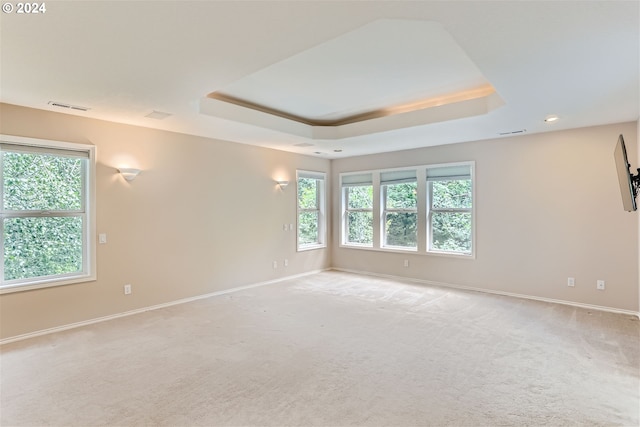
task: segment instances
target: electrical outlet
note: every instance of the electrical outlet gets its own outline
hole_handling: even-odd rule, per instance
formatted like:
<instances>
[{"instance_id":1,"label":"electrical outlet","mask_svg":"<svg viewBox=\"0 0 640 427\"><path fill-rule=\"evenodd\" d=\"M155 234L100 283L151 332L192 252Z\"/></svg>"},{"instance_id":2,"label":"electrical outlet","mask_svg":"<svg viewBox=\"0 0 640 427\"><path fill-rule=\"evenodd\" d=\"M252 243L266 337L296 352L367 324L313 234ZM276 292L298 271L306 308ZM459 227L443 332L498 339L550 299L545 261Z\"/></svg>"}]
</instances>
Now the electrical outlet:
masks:
<instances>
[{"instance_id":1,"label":"electrical outlet","mask_svg":"<svg viewBox=\"0 0 640 427\"><path fill-rule=\"evenodd\" d=\"M131 294L132 292L132 288L131 284L125 284L124 287L124 294L127 295Z\"/></svg>"},{"instance_id":2,"label":"electrical outlet","mask_svg":"<svg viewBox=\"0 0 640 427\"><path fill-rule=\"evenodd\" d=\"M273 261L272 265L273 267L273 269L277 269L278 265L277 261Z\"/></svg>"},{"instance_id":3,"label":"electrical outlet","mask_svg":"<svg viewBox=\"0 0 640 427\"><path fill-rule=\"evenodd\" d=\"M597 280L597 289L600 290L605 290L605 281L603 280Z\"/></svg>"},{"instance_id":4,"label":"electrical outlet","mask_svg":"<svg viewBox=\"0 0 640 427\"><path fill-rule=\"evenodd\" d=\"M569 277L567 283L568 286L570 287L574 287L575 285L575 278L571 277Z\"/></svg>"},{"instance_id":5,"label":"electrical outlet","mask_svg":"<svg viewBox=\"0 0 640 427\"><path fill-rule=\"evenodd\" d=\"M99 244L106 244L107 242L107 235L104 233L100 233L99 236Z\"/></svg>"},{"instance_id":6,"label":"electrical outlet","mask_svg":"<svg viewBox=\"0 0 640 427\"><path fill-rule=\"evenodd\" d=\"M405 259L404 262L404 267L409 267L409 260Z\"/></svg>"},{"instance_id":7,"label":"electrical outlet","mask_svg":"<svg viewBox=\"0 0 640 427\"><path fill-rule=\"evenodd\" d=\"M284 267L288 267L289 264L288 259L284 259L284 264L283 262Z\"/></svg>"}]
</instances>

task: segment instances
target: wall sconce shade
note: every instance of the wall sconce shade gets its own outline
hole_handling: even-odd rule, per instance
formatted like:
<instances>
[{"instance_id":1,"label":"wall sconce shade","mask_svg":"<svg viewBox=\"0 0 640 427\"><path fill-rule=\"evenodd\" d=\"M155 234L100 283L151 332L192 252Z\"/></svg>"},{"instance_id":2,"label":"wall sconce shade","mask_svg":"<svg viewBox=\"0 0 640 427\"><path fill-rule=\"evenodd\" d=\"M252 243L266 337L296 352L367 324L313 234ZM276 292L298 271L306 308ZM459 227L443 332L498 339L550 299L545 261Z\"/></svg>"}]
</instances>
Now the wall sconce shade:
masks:
<instances>
[{"instance_id":1,"label":"wall sconce shade","mask_svg":"<svg viewBox=\"0 0 640 427\"><path fill-rule=\"evenodd\" d=\"M276 181L277 183L283 191L287 186L288 186L289 182L284 180L280 180L282 181Z\"/></svg>"},{"instance_id":2,"label":"wall sconce shade","mask_svg":"<svg viewBox=\"0 0 640 427\"><path fill-rule=\"evenodd\" d=\"M118 170L124 178L127 181L131 181L135 179L140 172L140 169L132 168L119 168Z\"/></svg>"}]
</instances>

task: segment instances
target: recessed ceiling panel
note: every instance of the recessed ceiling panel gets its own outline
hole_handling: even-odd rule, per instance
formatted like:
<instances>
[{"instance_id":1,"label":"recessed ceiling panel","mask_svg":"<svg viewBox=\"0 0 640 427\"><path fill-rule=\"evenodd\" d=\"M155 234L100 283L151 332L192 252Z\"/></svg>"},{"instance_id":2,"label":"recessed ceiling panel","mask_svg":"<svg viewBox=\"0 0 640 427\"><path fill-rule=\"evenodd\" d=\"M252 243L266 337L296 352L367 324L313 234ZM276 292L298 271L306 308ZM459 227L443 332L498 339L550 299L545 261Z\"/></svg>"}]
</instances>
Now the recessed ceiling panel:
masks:
<instances>
[{"instance_id":1,"label":"recessed ceiling panel","mask_svg":"<svg viewBox=\"0 0 640 427\"><path fill-rule=\"evenodd\" d=\"M429 21L384 19L376 21L279 62L238 80L207 96L217 103L234 104L237 111L250 110L259 111L262 118L258 126L265 126L265 114L317 127L337 127L364 121L371 122L384 117L495 95L495 90L449 33L438 23ZM244 121L253 114L247 114L238 121ZM461 118L456 113L451 118Z\"/></svg>"}]
</instances>

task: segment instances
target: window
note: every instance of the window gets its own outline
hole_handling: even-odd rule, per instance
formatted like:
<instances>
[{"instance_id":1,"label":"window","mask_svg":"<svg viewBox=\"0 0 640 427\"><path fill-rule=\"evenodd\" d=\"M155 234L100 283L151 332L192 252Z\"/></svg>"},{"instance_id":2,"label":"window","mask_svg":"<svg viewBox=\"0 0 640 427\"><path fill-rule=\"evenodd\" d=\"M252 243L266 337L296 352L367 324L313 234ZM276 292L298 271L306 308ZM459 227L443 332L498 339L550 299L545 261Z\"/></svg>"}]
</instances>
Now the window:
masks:
<instances>
[{"instance_id":1,"label":"window","mask_svg":"<svg viewBox=\"0 0 640 427\"><path fill-rule=\"evenodd\" d=\"M94 279L93 220L92 195L94 147L74 144L3 136L0 145L0 218L2 229L0 237L0 251L2 258L0 265L0 287L3 292L57 285Z\"/></svg>"},{"instance_id":2,"label":"window","mask_svg":"<svg viewBox=\"0 0 640 427\"><path fill-rule=\"evenodd\" d=\"M356 174L343 176L342 180L344 211L344 219L343 244L356 246L373 247L373 196L372 173L365 174Z\"/></svg>"},{"instance_id":3,"label":"window","mask_svg":"<svg viewBox=\"0 0 640 427\"><path fill-rule=\"evenodd\" d=\"M297 175L298 225L297 231L298 243L298 250L302 250L318 248L326 246L325 204L325 197L324 193L325 173L316 172L298 171Z\"/></svg>"},{"instance_id":4,"label":"window","mask_svg":"<svg viewBox=\"0 0 640 427\"><path fill-rule=\"evenodd\" d=\"M344 247L385 251L410 251L420 254L432 254L471 258L475 257L474 228L475 215L474 206L474 162L455 163L417 166L407 168L341 173L341 205L340 244Z\"/></svg>"},{"instance_id":5,"label":"window","mask_svg":"<svg viewBox=\"0 0 640 427\"><path fill-rule=\"evenodd\" d=\"M465 254L472 254L473 206L472 167L468 164L427 168L428 214L428 251Z\"/></svg>"},{"instance_id":6,"label":"window","mask_svg":"<svg viewBox=\"0 0 640 427\"><path fill-rule=\"evenodd\" d=\"M417 182L415 170L400 170L380 173L381 193L383 210L382 215L384 227L384 236L383 247L417 249Z\"/></svg>"}]
</instances>

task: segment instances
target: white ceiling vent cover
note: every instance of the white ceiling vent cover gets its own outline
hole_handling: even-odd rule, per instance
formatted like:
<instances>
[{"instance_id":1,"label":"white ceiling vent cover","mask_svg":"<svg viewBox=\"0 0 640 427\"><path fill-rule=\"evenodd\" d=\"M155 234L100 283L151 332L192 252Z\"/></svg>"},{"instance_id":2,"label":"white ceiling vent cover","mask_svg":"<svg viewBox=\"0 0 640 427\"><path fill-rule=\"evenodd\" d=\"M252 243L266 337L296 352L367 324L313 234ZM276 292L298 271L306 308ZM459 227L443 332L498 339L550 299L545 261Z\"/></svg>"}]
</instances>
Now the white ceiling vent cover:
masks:
<instances>
[{"instance_id":1,"label":"white ceiling vent cover","mask_svg":"<svg viewBox=\"0 0 640 427\"><path fill-rule=\"evenodd\" d=\"M90 110L90 108L68 104L60 102L53 101L49 101L48 104L49 105L56 107L70 109L81 111L86 111Z\"/></svg>"}]
</instances>

